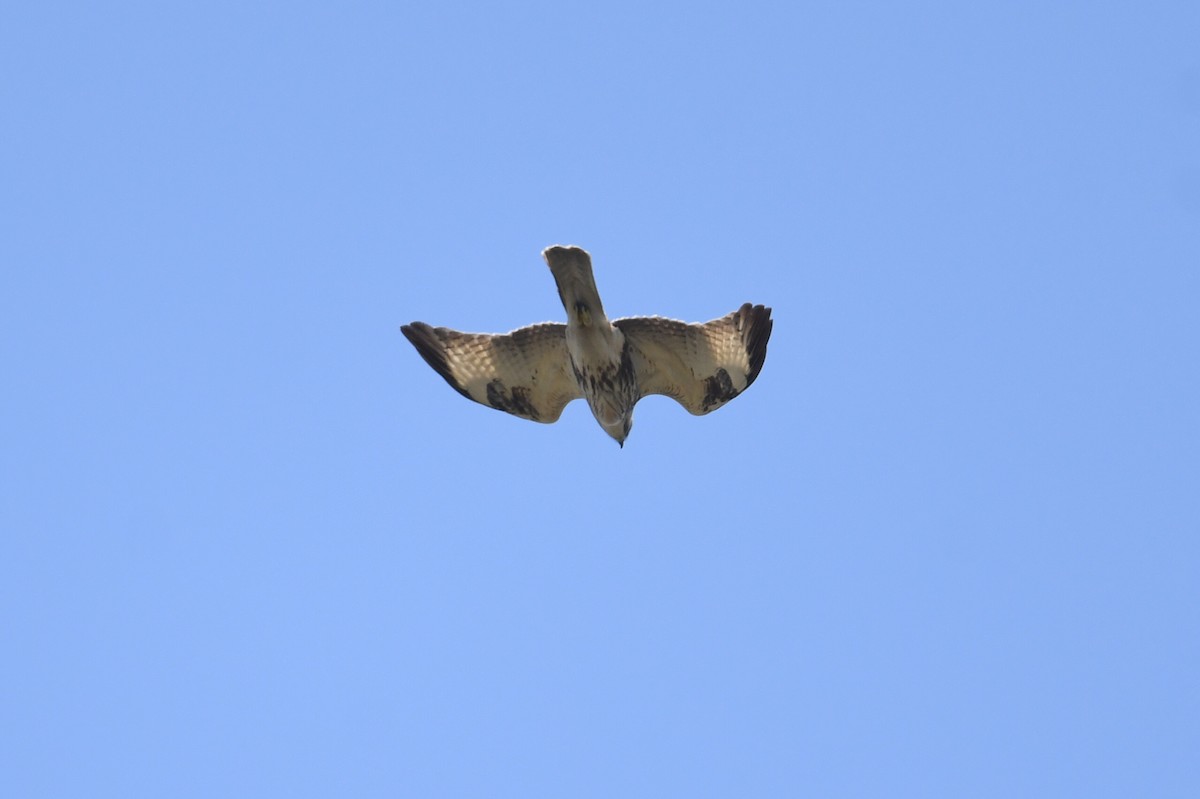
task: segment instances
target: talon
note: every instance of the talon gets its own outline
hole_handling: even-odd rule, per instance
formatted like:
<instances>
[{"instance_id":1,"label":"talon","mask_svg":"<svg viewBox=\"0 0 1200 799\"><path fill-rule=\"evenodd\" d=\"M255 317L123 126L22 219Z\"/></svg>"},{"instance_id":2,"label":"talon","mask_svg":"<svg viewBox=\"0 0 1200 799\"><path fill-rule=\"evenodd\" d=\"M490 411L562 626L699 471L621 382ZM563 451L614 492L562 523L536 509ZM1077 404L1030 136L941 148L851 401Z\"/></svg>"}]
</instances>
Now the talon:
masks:
<instances>
[{"instance_id":1,"label":"talon","mask_svg":"<svg viewBox=\"0 0 1200 799\"><path fill-rule=\"evenodd\" d=\"M592 324L592 318L590 309L585 303L577 302L575 308L579 318L580 324L585 327L590 327Z\"/></svg>"}]
</instances>

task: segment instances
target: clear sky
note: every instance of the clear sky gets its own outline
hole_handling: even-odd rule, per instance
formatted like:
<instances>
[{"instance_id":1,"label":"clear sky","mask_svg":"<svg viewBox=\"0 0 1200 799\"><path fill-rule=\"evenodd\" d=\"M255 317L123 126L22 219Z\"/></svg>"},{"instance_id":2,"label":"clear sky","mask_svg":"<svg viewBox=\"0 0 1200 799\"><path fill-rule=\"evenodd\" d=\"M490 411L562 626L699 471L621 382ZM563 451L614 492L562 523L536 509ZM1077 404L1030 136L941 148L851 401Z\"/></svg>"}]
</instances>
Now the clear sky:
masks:
<instances>
[{"instance_id":1,"label":"clear sky","mask_svg":"<svg viewBox=\"0 0 1200 799\"><path fill-rule=\"evenodd\" d=\"M25 3L0 10L0 641L0 795L8 797L1013 797L1200 796L1200 6L1194 2L1064 3ZM662 396L643 401L624 451L574 402L555 426L527 422L463 400L422 361L398 330L413 319L478 332L564 318L540 249L556 242L589 248L608 312L709 320L750 301L774 307L775 330L759 382L723 410L698 419Z\"/></svg>"}]
</instances>

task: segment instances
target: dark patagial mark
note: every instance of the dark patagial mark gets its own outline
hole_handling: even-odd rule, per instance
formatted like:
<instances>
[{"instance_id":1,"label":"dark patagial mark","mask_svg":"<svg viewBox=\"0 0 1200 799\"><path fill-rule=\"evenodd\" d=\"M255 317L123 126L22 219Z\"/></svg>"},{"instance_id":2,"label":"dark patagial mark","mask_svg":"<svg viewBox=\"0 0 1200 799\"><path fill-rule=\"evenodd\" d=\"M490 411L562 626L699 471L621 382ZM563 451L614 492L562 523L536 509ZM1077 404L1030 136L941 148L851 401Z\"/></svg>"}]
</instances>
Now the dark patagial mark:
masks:
<instances>
[{"instance_id":1,"label":"dark patagial mark","mask_svg":"<svg viewBox=\"0 0 1200 799\"><path fill-rule=\"evenodd\" d=\"M500 379L494 379L487 384L486 391L487 401L493 408L535 421L539 421L539 414L531 401L529 388L518 386L513 386L510 391Z\"/></svg>"},{"instance_id":2,"label":"dark patagial mark","mask_svg":"<svg viewBox=\"0 0 1200 799\"><path fill-rule=\"evenodd\" d=\"M735 389L728 373L724 368L719 368L715 375L704 379L704 386L705 393L702 403L702 408L706 412L736 397L739 392Z\"/></svg>"},{"instance_id":3,"label":"dark patagial mark","mask_svg":"<svg viewBox=\"0 0 1200 799\"><path fill-rule=\"evenodd\" d=\"M627 341L621 353L621 360L616 377L618 386L623 394L625 401L631 410L640 397L640 390L630 348ZM631 417L627 422L627 427L632 424Z\"/></svg>"},{"instance_id":4,"label":"dark patagial mark","mask_svg":"<svg viewBox=\"0 0 1200 799\"><path fill-rule=\"evenodd\" d=\"M631 348L627 340L622 348L621 359L618 372L618 377L622 382L635 383L635 372Z\"/></svg>"}]
</instances>

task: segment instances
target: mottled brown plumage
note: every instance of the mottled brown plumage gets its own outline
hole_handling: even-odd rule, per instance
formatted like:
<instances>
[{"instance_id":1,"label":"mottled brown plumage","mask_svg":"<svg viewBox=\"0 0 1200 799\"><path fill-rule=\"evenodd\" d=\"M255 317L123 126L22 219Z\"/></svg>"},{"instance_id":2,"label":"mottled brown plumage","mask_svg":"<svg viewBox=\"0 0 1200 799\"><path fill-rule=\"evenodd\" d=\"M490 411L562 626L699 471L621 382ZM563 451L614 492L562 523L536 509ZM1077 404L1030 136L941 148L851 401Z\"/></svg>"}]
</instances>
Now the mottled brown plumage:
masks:
<instances>
[{"instance_id":1,"label":"mottled brown plumage","mask_svg":"<svg viewBox=\"0 0 1200 799\"><path fill-rule=\"evenodd\" d=\"M771 308L747 303L729 315L699 325L658 317L628 317L609 322L595 286L590 257L582 248L554 246L542 252L552 272L568 319L567 324L544 323L497 335L464 333L415 321L401 330L422 356L453 388L472 400L533 421L555 422L569 401L584 396L601 427L622 445L631 428L633 407L641 397L654 393L669 396L697 416L713 411L746 390L762 369L772 328Z\"/></svg>"}]
</instances>

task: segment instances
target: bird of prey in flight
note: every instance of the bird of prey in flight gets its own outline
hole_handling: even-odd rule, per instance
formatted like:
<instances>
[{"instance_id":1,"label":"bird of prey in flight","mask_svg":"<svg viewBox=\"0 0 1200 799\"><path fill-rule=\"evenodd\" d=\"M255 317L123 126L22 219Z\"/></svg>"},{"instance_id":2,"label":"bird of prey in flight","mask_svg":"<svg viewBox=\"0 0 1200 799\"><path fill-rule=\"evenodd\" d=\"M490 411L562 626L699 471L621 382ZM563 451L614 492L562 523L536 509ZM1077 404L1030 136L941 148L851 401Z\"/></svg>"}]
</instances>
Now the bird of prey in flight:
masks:
<instances>
[{"instance_id":1,"label":"bird of prey in flight","mask_svg":"<svg viewBox=\"0 0 1200 799\"><path fill-rule=\"evenodd\" d=\"M567 403L583 396L602 429L622 446L632 427L634 405L644 396L657 393L673 398L692 414L703 415L724 405L752 384L762 368L773 323L770 308L747 303L728 315L699 325L653 316L608 320L595 285L589 253L576 246L555 246L543 250L567 316L567 323L540 323L503 334L465 333L420 322L402 326L402 332L428 364L464 397L523 418L545 423L557 421Z\"/></svg>"}]
</instances>

